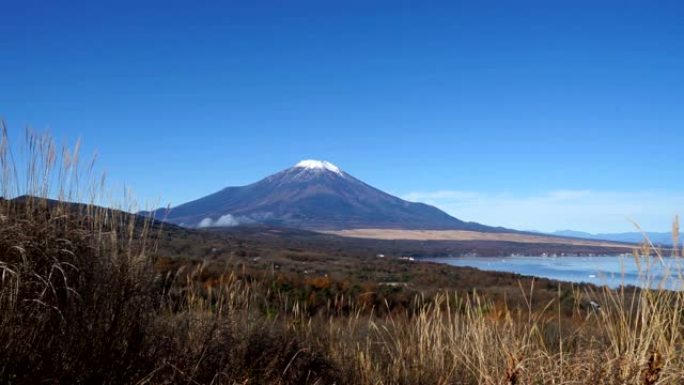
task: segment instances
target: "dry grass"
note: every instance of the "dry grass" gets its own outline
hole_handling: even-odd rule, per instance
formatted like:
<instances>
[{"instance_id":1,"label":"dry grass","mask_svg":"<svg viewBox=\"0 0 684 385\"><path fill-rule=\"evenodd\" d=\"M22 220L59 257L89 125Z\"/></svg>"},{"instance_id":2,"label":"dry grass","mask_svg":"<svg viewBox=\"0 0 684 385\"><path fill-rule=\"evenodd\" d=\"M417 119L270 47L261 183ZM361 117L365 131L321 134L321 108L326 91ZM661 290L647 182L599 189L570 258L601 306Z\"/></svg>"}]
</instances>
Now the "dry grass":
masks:
<instances>
[{"instance_id":1,"label":"dry grass","mask_svg":"<svg viewBox=\"0 0 684 385\"><path fill-rule=\"evenodd\" d=\"M546 244L553 244L617 248L623 249L627 251L631 250L632 246L614 242L585 240L553 236L527 234L519 233L491 233L461 230L408 230L386 229L351 229L347 230L327 231L323 232L346 237L388 240L409 240L432 241L490 241L523 243Z\"/></svg>"},{"instance_id":2,"label":"dry grass","mask_svg":"<svg viewBox=\"0 0 684 385\"><path fill-rule=\"evenodd\" d=\"M527 306L512 308L477 294L462 296L451 293L415 297L410 311L362 313L362 303L352 303L341 313L337 301L349 303L350 299L338 298L328 304L327 311L312 316L305 304L273 288L268 279L255 279L236 270L207 274L207 266L181 267L161 276L156 269L151 253L159 226L122 211L63 203L66 199L78 197L80 183L76 152L64 150L60 154L47 136L28 134L28 142L32 152L25 183L18 183L4 128L0 148L3 197L26 194L36 197L0 202L0 383L18 384L446 384L684 384L683 292L661 290L665 282L655 283L655 289L633 290L584 290L558 291L558 297L545 304L535 304L535 287L519 287ZM658 250L647 247L634 253L647 278L651 266L664 260ZM310 283L324 291L329 282L313 276ZM573 302L569 313L561 310L561 303ZM95 197L100 193L93 187L86 197ZM53 190L50 184L55 174L59 182ZM53 202L42 199L50 196L63 198ZM588 305L591 299L601 306Z\"/></svg>"},{"instance_id":3,"label":"dry grass","mask_svg":"<svg viewBox=\"0 0 684 385\"><path fill-rule=\"evenodd\" d=\"M198 279L203 271L201 266L193 271L177 271L166 276L158 274L151 252L162 227L125 211L100 207L93 204L101 195L99 180L91 177L92 167L83 170L78 163L78 148L59 150L49 136L28 131L26 137L28 168L20 173L9 145L7 129L0 127L0 166L3 197L0 201L0 384L108 384L211 383L215 384L254 383L313 384L332 377L333 369L324 356L304 347L288 329L263 315L265 297L257 299L252 288L228 274L215 281L220 289L214 289ZM67 199L87 202L82 204L67 203ZM81 195L83 185L88 186L87 195Z\"/></svg>"}]
</instances>

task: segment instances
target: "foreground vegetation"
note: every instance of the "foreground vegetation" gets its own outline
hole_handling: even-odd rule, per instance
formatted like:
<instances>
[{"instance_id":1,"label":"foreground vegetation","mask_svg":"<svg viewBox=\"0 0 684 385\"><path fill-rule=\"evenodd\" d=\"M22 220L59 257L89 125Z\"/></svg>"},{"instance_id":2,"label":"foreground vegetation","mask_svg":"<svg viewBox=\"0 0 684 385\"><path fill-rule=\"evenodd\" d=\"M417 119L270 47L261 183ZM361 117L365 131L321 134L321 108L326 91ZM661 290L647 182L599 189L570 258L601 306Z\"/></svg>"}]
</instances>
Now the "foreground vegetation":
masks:
<instances>
[{"instance_id":1,"label":"foreground vegetation","mask_svg":"<svg viewBox=\"0 0 684 385\"><path fill-rule=\"evenodd\" d=\"M0 383L15 384L260 384L668 384L684 382L684 325L682 319L683 293L663 290L610 289L582 286L540 284L526 278L504 292L463 290L441 285L428 291L429 286L379 285L368 276L337 276L317 270L307 275L242 262L241 258L258 258L232 254L226 258L180 259L165 255L164 239L170 234L160 224L120 211L90 204L74 205L65 201L90 201L79 196L78 157L74 152L58 151L48 136L28 134L28 178L18 181L4 131L0 148L2 196L28 195L22 199L0 200ZM649 263L660 263L655 249L634 250L647 275ZM308 265L314 256L295 253L300 267ZM397 261L383 261L381 266L406 267ZM446 277L460 270L449 268ZM448 269L427 266L428 271Z\"/></svg>"}]
</instances>

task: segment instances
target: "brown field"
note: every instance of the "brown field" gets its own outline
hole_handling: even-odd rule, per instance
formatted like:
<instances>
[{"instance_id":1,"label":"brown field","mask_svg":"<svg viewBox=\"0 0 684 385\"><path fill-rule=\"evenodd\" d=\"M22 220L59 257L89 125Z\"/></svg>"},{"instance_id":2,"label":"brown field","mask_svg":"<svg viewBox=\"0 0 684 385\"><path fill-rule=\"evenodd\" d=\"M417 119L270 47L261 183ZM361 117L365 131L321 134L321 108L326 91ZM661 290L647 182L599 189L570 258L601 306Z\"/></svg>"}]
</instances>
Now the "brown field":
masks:
<instances>
[{"instance_id":1,"label":"brown field","mask_svg":"<svg viewBox=\"0 0 684 385\"><path fill-rule=\"evenodd\" d=\"M456 230L409 230L387 229L348 229L350 230L326 231L324 233L346 237L372 239L391 240L447 241L490 241L523 243L546 244L564 244L576 246L609 247L625 248L627 250L631 250L634 245L605 241L598 241L519 233L489 233L472 231Z\"/></svg>"}]
</instances>

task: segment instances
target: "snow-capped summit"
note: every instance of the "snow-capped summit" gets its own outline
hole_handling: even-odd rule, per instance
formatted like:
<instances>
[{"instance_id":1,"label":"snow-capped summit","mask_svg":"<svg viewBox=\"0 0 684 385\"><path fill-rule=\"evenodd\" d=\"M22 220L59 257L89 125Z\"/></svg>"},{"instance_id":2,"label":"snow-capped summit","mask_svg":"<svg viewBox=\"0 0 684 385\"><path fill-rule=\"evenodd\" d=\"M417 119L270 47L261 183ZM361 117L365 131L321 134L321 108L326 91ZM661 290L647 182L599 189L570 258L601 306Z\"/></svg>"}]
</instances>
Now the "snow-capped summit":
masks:
<instances>
[{"instance_id":1,"label":"snow-capped summit","mask_svg":"<svg viewBox=\"0 0 684 385\"><path fill-rule=\"evenodd\" d=\"M297 168L301 168L313 170L326 170L342 175L341 169L335 165L327 161L309 159L303 160L298 163L293 167Z\"/></svg>"}]
</instances>

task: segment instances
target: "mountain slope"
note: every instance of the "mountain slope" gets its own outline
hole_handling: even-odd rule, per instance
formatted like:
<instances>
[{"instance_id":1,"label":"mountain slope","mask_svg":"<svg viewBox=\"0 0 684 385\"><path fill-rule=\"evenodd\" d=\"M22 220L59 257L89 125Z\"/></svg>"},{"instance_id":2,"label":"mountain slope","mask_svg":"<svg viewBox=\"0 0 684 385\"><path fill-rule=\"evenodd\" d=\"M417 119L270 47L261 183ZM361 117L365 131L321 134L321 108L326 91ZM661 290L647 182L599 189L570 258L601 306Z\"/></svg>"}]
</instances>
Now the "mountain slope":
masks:
<instances>
[{"instance_id":1,"label":"mountain slope","mask_svg":"<svg viewBox=\"0 0 684 385\"><path fill-rule=\"evenodd\" d=\"M482 231L499 231L504 230L457 219L434 207L425 204L408 202L383 192L351 176L329 162L307 160L250 185L239 187L229 187L200 199L174 207L168 214L166 221L188 227L217 227L251 223L257 223L313 230L325 230L367 228L411 229L452 229Z\"/></svg>"}]
</instances>

